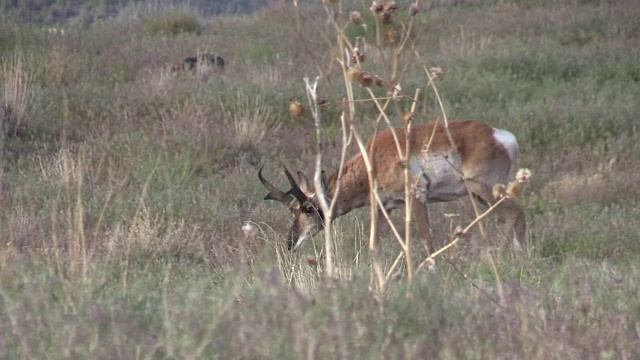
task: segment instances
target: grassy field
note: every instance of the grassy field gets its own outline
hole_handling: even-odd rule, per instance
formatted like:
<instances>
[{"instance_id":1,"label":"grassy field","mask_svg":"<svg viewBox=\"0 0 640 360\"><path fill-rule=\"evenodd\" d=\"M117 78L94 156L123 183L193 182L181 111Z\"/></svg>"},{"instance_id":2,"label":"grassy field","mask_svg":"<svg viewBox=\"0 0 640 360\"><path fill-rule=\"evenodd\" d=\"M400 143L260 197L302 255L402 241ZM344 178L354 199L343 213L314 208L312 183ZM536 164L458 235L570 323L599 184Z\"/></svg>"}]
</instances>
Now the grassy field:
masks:
<instances>
[{"instance_id":1,"label":"grassy field","mask_svg":"<svg viewBox=\"0 0 640 360\"><path fill-rule=\"evenodd\" d=\"M85 26L50 32L33 25L0 24L0 289L0 358L81 358L386 359L409 358L482 359L640 359L640 146L637 141L640 106L640 11L635 0L509 0L461 2L461 6L423 7L413 22L412 52L401 58L401 87L410 98L418 87L422 92L415 122L429 122L441 116L433 91L427 86L422 66L443 68L445 76L437 84L448 118L480 120L515 133L521 146L518 166L531 169L534 177L519 201L527 211L530 239L529 252L514 258L491 220L485 224L486 237L478 231L436 261L435 269L418 272L410 285L399 272L384 295L373 292L368 253L369 212L356 210L335 222L338 280L322 281L322 269L308 264L322 247L322 235L295 254L286 252L284 236L291 220L285 206L261 200L266 193L256 174L262 165L272 181L285 185L280 163L312 174L315 157L315 129L310 114L296 118L287 109L291 100L307 103L303 77L322 75L319 94L329 102L322 107L325 168L336 169L341 148L340 116L345 89L337 59L336 33L320 5L297 8L285 1L252 15L205 18L188 9L142 10ZM432 207L433 232L443 245L455 226L470 223L474 214L467 199ZM349 11L359 10L367 27L345 25L344 34L375 44L375 23L367 2L346 1L337 22L347 25ZM194 71L171 71L171 65L204 50L224 56L226 68L200 67ZM392 46L366 50L368 69L388 80ZM388 227L381 232L382 265L388 270L399 250ZM376 112L370 101L356 105L358 126L371 135ZM397 32L410 21L404 4L394 19ZM391 115L410 109L410 101L395 101ZM246 235L241 226L255 225L258 233ZM355 87L356 98L369 98L365 89Z\"/></svg>"}]
</instances>

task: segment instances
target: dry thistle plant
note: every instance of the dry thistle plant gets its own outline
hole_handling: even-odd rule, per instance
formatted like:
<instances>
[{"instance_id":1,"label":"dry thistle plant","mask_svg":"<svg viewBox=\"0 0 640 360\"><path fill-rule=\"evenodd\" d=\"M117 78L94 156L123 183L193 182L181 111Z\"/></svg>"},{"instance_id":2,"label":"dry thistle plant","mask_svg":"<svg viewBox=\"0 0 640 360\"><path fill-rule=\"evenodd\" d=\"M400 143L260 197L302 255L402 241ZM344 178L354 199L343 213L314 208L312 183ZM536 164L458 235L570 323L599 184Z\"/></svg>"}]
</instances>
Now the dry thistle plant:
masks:
<instances>
[{"instance_id":1,"label":"dry thistle plant","mask_svg":"<svg viewBox=\"0 0 640 360\"><path fill-rule=\"evenodd\" d=\"M518 144L511 133L474 121L449 123L434 81L444 79L443 69L421 64L425 77L425 86L432 88L442 112L442 121L434 124L414 124L418 112L420 88L411 98L404 94L401 82L411 65L401 60L420 61L420 55L408 58L405 53L412 50L414 20L419 11L416 4L408 6L408 24L399 23L403 18L394 19L399 7L395 1L381 2L374 1L371 6L375 22L375 46L379 53L384 76L375 75L364 69L365 54L361 51L359 38L350 39L344 31L349 23L360 24L361 18L352 11L345 25L325 6L327 17L337 36L325 36L325 39L337 39L337 61L341 66L346 94L341 117L343 143L338 171L326 176L322 170L322 118L319 110L317 89L320 76L314 82L305 77L309 111L314 121L317 135L315 173L312 181L299 171L297 178L285 170L291 189L285 192L272 185L259 172L258 176L269 192L265 199L277 200L289 206L295 218L287 236L289 250L295 250L320 231L325 230L324 264L323 275L334 277L334 245L331 226L335 218L361 206L370 206L369 251L373 278L378 290L383 294L398 265L405 270L410 282L415 271L412 258L414 250L411 240L411 223L416 216L419 233L431 255L419 266L434 267L435 257L466 236L470 230L489 214L498 208L508 212L508 221L519 239L526 239L524 213L508 193L506 169L512 169ZM436 251L432 249L426 205L432 201L447 201L473 194L491 206L468 225L455 233L452 243ZM378 227L381 221L386 221L401 251L390 267L384 266L378 250ZM358 120L356 103L372 103L378 111L375 128L384 127L383 131L372 136L368 143ZM389 216L389 211L399 205L404 206L405 232L403 236ZM478 137L491 146L462 151L457 145ZM360 153L350 160L346 159L347 148L353 139ZM448 191L446 200L439 198L439 186L458 189L454 196ZM388 86L386 97L376 93L373 85ZM523 180L511 185L510 193L515 194L520 190ZM354 85L360 86L364 98L355 98ZM367 59L367 67L373 70L375 60ZM492 187L497 182L502 184L495 187L496 197L492 196ZM413 142L414 133L424 141ZM519 179L527 179L528 175L524 171ZM474 156L477 151L492 153ZM455 134L448 130L455 125ZM479 173L468 169L483 169ZM394 48L392 52L384 52L390 47Z\"/></svg>"},{"instance_id":2,"label":"dry thistle plant","mask_svg":"<svg viewBox=\"0 0 640 360\"><path fill-rule=\"evenodd\" d=\"M343 115L343 134L351 133L348 138L355 138L368 167L370 166L363 138L355 121L355 109L353 105L355 101L351 84L356 84L366 89L374 85L381 87L385 85L383 78L364 70L361 65L365 60L365 54L361 50L358 37L354 46L344 33L344 26L337 24L336 19L332 17L329 9L325 8L329 21L333 21L339 40L340 54L347 54L346 58L340 59L344 74L348 108ZM390 76L392 86L389 91L390 97L384 105L379 103L372 91L368 90L371 97L369 101L373 102L380 111L380 116L389 127L393 126L384 110L392 99L399 101L403 99L402 88L397 80L398 76L398 63L409 32L401 33L392 28L384 29L386 41L397 47L396 55L392 60L392 70ZM374 1L371 7L377 21L376 28L379 33L381 29L381 24L388 25L393 22L393 15L399 7L395 1L380 3ZM374 181L369 178L370 188L371 218L372 229L369 246L373 259L377 251L375 242L377 221L375 214L378 208L377 202L380 196L377 192ZM319 135L322 124L318 109L317 80L313 85L305 78L310 109ZM332 209L334 207L339 188L339 184L337 189L330 195L334 198L327 204L320 195L320 204L325 217L326 226L330 229ZM332 260L334 247L330 237L331 230L325 232L327 237L325 250L327 274L331 276L333 267ZM379 260L375 258L372 264L375 270L378 287L382 292L385 287L385 277ZM409 280L411 279L412 269L410 258L409 234L405 242L397 235L408 265ZM400 115L408 133L415 116L415 108L416 102L414 101L410 112ZM323 187L320 180L321 146L318 139L315 189ZM405 144L401 144L396 141L400 158L406 161L408 154L408 141L405 149ZM349 22L358 25L362 25L362 18L358 12L352 11L349 16ZM345 141L342 152L341 165L345 162L346 147L349 143ZM292 103L289 108L292 114L297 113L299 108L297 104ZM407 205L413 195L408 189L405 193ZM279 197L277 189L271 188L270 196ZM378 40L376 45L380 50L383 44ZM407 189L411 186L406 172ZM418 13L410 7L409 12L414 15ZM293 178L289 177L292 184L296 188ZM407 227L410 223L410 214L408 214ZM298 197L302 205L302 193ZM324 5L331 4L325 0Z\"/></svg>"}]
</instances>

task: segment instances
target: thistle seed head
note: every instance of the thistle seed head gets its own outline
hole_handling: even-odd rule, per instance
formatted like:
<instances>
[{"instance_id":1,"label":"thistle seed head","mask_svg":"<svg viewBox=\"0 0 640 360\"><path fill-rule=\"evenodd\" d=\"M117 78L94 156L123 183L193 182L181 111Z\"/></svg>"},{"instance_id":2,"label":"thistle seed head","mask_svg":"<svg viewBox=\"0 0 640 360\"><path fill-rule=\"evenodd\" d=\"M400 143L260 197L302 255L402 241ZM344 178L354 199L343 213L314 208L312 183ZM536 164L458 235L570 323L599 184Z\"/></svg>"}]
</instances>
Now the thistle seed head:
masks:
<instances>
[{"instance_id":1,"label":"thistle seed head","mask_svg":"<svg viewBox=\"0 0 640 360\"><path fill-rule=\"evenodd\" d=\"M415 4L412 4L409 9L409 12L410 16L414 16L421 12L420 11L419 7Z\"/></svg>"},{"instance_id":2,"label":"thistle seed head","mask_svg":"<svg viewBox=\"0 0 640 360\"><path fill-rule=\"evenodd\" d=\"M390 24L393 22L392 19L392 14L389 12L384 11L384 12L381 13L380 18L381 22L384 24Z\"/></svg>"},{"instance_id":3,"label":"thistle seed head","mask_svg":"<svg viewBox=\"0 0 640 360\"><path fill-rule=\"evenodd\" d=\"M506 186L503 184L495 184L492 189L492 193L495 199L497 200L505 196L506 194Z\"/></svg>"},{"instance_id":4,"label":"thistle seed head","mask_svg":"<svg viewBox=\"0 0 640 360\"><path fill-rule=\"evenodd\" d=\"M405 114L404 112L402 119L403 119L403 123L406 124L414 120L415 118L415 113L411 112L406 112Z\"/></svg>"},{"instance_id":5,"label":"thistle seed head","mask_svg":"<svg viewBox=\"0 0 640 360\"><path fill-rule=\"evenodd\" d=\"M356 46L353 51L352 58L352 62L356 64L359 64L364 62L365 60L365 56L363 52Z\"/></svg>"},{"instance_id":6,"label":"thistle seed head","mask_svg":"<svg viewBox=\"0 0 640 360\"><path fill-rule=\"evenodd\" d=\"M388 29L385 35L388 42L392 44L396 43L398 35L396 31L395 30L390 28L391 29Z\"/></svg>"},{"instance_id":7,"label":"thistle seed head","mask_svg":"<svg viewBox=\"0 0 640 360\"><path fill-rule=\"evenodd\" d=\"M515 177L517 182L522 183L529 182L532 175L532 172L527 168L522 168L517 171L517 172Z\"/></svg>"},{"instance_id":8,"label":"thistle seed head","mask_svg":"<svg viewBox=\"0 0 640 360\"><path fill-rule=\"evenodd\" d=\"M356 25L360 25L362 24L362 20L361 15L358 11L352 11L349 16L351 22Z\"/></svg>"},{"instance_id":9,"label":"thistle seed head","mask_svg":"<svg viewBox=\"0 0 640 360\"><path fill-rule=\"evenodd\" d=\"M429 72L432 79L441 80L444 78L444 70L440 67L433 67L429 69Z\"/></svg>"},{"instance_id":10,"label":"thistle seed head","mask_svg":"<svg viewBox=\"0 0 640 360\"><path fill-rule=\"evenodd\" d=\"M391 13L396 12L394 11L398 9L398 6L396 2L395 1L391 1L384 5L383 10L385 12Z\"/></svg>"},{"instance_id":11,"label":"thistle seed head","mask_svg":"<svg viewBox=\"0 0 640 360\"><path fill-rule=\"evenodd\" d=\"M384 7L385 6L377 1L373 1L370 9L375 13L379 13L383 11Z\"/></svg>"},{"instance_id":12,"label":"thistle seed head","mask_svg":"<svg viewBox=\"0 0 640 360\"><path fill-rule=\"evenodd\" d=\"M506 193L509 197L513 198L517 198L521 192L522 188L522 183L518 181L513 181L508 184L506 191Z\"/></svg>"},{"instance_id":13,"label":"thistle seed head","mask_svg":"<svg viewBox=\"0 0 640 360\"><path fill-rule=\"evenodd\" d=\"M364 87L370 87L372 84L374 79L372 75L362 70L360 66L357 64L347 70L347 75L348 79L352 82L358 83L360 85Z\"/></svg>"},{"instance_id":14,"label":"thistle seed head","mask_svg":"<svg viewBox=\"0 0 640 360\"><path fill-rule=\"evenodd\" d=\"M295 117L299 117L303 116L305 112L305 108L304 107L300 102L296 101L292 101L289 105L289 110L292 116Z\"/></svg>"}]
</instances>

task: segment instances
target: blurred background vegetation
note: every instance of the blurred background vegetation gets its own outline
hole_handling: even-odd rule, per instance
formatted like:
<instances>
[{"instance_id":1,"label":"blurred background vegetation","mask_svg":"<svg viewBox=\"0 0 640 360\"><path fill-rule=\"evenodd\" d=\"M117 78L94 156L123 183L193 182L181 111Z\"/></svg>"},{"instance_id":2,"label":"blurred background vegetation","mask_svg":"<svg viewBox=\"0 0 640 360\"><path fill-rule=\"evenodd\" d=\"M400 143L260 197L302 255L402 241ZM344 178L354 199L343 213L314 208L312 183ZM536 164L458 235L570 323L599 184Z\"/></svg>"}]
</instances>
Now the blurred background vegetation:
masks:
<instances>
[{"instance_id":1,"label":"blurred background vegetation","mask_svg":"<svg viewBox=\"0 0 640 360\"><path fill-rule=\"evenodd\" d=\"M125 13L136 7L156 7L168 8L176 6L182 7L186 6L196 12L206 16L225 14L229 15L250 13L263 8L269 4L276 2L272 0L236 0L232 1L212 0L164 1L117 0L1 0L0 5L0 20L21 23L27 22L32 24L47 25L70 23L76 23L89 24L94 21L107 19L116 16L121 13Z\"/></svg>"}]
</instances>

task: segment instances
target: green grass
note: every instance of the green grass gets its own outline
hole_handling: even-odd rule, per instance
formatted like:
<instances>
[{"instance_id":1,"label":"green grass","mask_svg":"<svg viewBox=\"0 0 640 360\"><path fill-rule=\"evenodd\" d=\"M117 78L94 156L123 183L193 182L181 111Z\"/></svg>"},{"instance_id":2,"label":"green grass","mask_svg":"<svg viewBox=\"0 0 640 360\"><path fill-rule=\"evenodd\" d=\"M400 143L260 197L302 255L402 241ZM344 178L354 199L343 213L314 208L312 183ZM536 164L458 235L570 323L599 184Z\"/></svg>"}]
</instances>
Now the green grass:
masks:
<instances>
[{"instance_id":1,"label":"green grass","mask_svg":"<svg viewBox=\"0 0 640 360\"><path fill-rule=\"evenodd\" d=\"M26 104L25 136L0 135L0 358L422 358L631 359L640 357L638 343L640 322L638 220L640 213L637 115L640 111L639 13L634 1L564 3L533 0L473 3L427 10L416 17L416 48L428 63L445 69L445 78L437 84L450 119L477 119L511 131L520 139L520 167L531 168L535 176L520 201L528 212L532 251L520 259L497 247L502 237L489 220L486 240L476 231L431 271L420 271L410 286L400 270L384 298L372 291L368 252L369 212L360 209L336 221L339 281L322 282L322 269L308 264L323 247L321 235L293 255L282 248L291 216L282 205L261 200L267 192L255 176L261 165L276 185L286 184L281 166L312 173L316 138L311 117L293 118L286 109L291 100L307 101L302 78L324 72L319 94L330 103L323 108L326 170L337 167L340 148L339 116L345 91L335 58L334 38L324 20L324 9L304 5L299 29L297 9L286 3L249 15L206 18L185 10L189 24L197 23L199 30L175 31L182 17L172 13L151 32L149 19L121 16L52 35L33 25L0 24L0 61L11 69L20 58L22 74L30 76L26 101L11 99L0 92L0 105ZM467 200L432 207L433 233L444 242L456 226L474 218ZM227 60L225 71L170 73L169 65L201 51L215 51ZM405 56L402 88L411 97L416 86L425 89L424 73L413 57ZM381 259L387 269L399 252L388 226L382 228ZM432 91L425 91L417 122L427 122L439 115ZM377 110L360 102L357 121L369 135ZM347 35L373 39L373 19L366 12L367 31L347 26ZM242 225L248 221L259 227L256 236L244 235ZM377 64L370 67L385 78L391 67ZM11 85L7 71L1 71L0 90ZM403 99L391 111L406 111L411 104ZM344 10L370 11L349 3ZM402 225L401 210L392 219Z\"/></svg>"},{"instance_id":2,"label":"green grass","mask_svg":"<svg viewBox=\"0 0 640 360\"><path fill-rule=\"evenodd\" d=\"M150 16L142 21L143 28L145 28L150 34L157 35L175 35L183 33L190 33L198 35L202 32L202 26L196 16L180 10L175 10L154 16Z\"/></svg>"}]
</instances>

